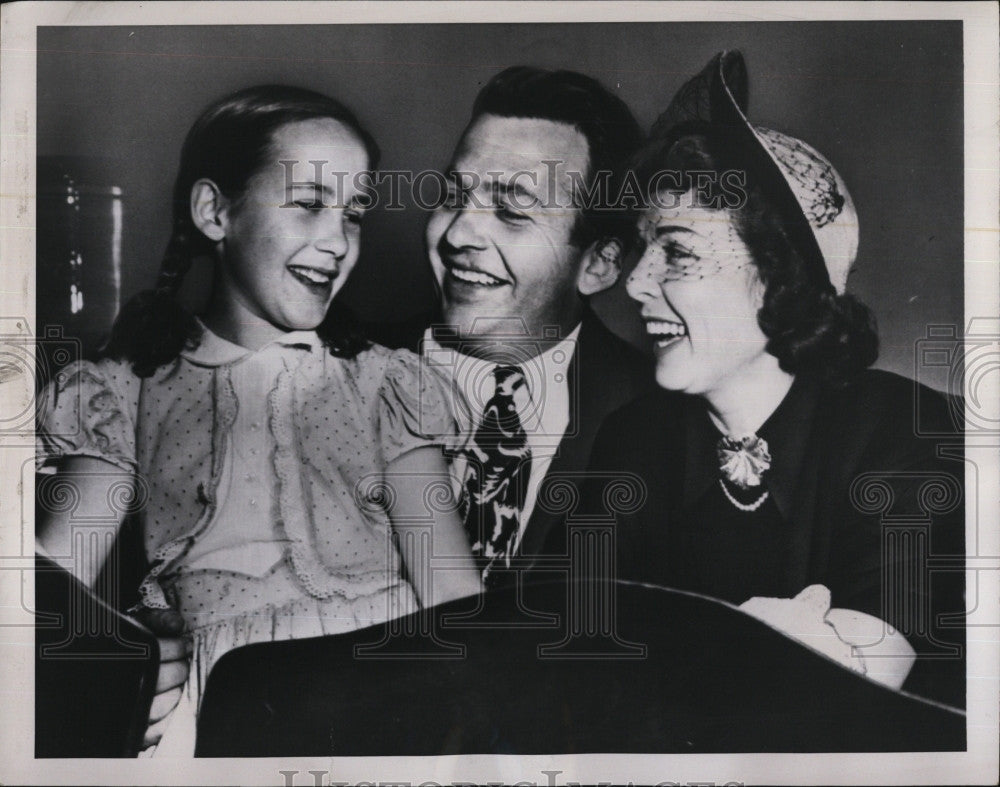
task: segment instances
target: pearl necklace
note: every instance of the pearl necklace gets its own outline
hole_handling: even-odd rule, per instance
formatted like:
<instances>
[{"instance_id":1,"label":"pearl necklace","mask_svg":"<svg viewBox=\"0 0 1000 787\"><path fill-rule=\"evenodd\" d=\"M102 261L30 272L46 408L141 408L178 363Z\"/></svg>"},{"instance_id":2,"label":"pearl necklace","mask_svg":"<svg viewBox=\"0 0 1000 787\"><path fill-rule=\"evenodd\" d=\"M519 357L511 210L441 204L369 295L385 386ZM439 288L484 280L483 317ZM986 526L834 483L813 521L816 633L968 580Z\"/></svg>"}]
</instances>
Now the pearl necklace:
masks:
<instances>
[{"instance_id":1,"label":"pearl necklace","mask_svg":"<svg viewBox=\"0 0 1000 787\"><path fill-rule=\"evenodd\" d=\"M728 500L738 509L745 512L752 512L757 510L762 506L769 496L769 491L765 490L763 494L757 500L750 504L744 504L735 499L726 487L724 481L720 477L719 484Z\"/></svg>"},{"instance_id":2,"label":"pearl necklace","mask_svg":"<svg viewBox=\"0 0 1000 787\"><path fill-rule=\"evenodd\" d=\"M756 435L745 435L740 437L724 436L718 442L717 451L722 477L718 480L727 499L739 510L746 512L757 511L769 497L769 491L765 490L757 500L748 504L742 503L731 494L725 483L726 479L742 490L747 490L761 485L764 475L771 465L771 459L766 441Z\"/></svg>"}]
</instances>

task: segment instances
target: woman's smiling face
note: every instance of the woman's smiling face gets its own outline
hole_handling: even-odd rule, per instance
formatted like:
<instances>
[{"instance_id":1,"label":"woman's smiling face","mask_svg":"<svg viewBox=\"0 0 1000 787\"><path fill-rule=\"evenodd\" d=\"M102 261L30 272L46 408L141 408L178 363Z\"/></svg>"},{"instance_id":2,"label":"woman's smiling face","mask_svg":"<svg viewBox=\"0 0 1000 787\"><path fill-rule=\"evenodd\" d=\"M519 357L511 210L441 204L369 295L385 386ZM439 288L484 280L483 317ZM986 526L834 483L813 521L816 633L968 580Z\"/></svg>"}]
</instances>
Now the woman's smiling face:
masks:
<instances>
[{"instance_id":1,"label":"woman's smiling face","mask_svg":"<svg viewBox=\"0 0 1000 787\"><path fill-rule=\"evenodd\" d=\"M652 207L639 219L639 233L646 249L627 282L628 294L641 305L641 316L654 343L657 382L663 388L694 394L710 394L766 354L767 339L756 321L764 292L749 250L738 235L731 212L697 206L691 191L678 198L662 194L660 204L669 207Z\"/></svg>"}]
</instances>

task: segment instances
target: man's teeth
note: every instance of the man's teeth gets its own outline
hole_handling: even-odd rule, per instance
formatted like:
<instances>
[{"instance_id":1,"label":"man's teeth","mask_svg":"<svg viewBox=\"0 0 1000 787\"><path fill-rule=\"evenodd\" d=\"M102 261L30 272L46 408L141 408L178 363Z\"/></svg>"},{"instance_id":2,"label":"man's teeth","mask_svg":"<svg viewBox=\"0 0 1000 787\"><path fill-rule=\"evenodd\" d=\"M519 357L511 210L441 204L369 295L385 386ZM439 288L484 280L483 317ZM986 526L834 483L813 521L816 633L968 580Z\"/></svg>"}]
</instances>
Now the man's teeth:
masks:
<instances>
[{"instance_id":1,"label":"man's teeth","mask_svg":"<svg viewBox=\"0 0 1000 787\"><path fill-rule=\"evenodd\" d=\"M687 331L684 324L670 321L659 321L651 320L646 322L646 328L648 333L654 336L661 337L675 337L686 336Z\"/></svg>"},{"instance_id":2,"label":"man's teeth","mask_svg":"<svg viewBox=\"0 0 1000 787\"><path fill-rule=\"evenodd\" d=\"M458 268L450 268L450 274L458 280L469 283L490 286L497 286L504 283L501 279L485 273L471 271Z\"/></svg>"},{"instance_id":3,"label":"man's teeth","mask_svg":"<svg viewBox=\"0 0 1000 787\"><path fill-rule=\"evenodd\" d=\"M288 266L294 273L316 284L327 284L331 282L334 276L333 273L329 273L310 268L299 266Z\"/></svg>"}]
</instances>

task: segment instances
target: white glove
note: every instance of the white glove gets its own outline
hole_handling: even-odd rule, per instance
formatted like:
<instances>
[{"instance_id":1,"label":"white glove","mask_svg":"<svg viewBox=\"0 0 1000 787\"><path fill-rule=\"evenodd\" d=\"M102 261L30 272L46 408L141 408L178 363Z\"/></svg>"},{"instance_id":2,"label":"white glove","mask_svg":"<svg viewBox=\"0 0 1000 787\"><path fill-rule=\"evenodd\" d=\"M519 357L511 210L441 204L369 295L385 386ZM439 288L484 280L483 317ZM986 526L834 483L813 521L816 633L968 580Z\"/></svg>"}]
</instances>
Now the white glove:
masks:
<instances>
[{"instance_id":1,"label":"white glove","mask_svg":"<svg viewBox=\"0 0 1000 787\"><path fill-rule=\"evenodd\" d=\"M858 672L865 673L864 660L853 655L851 645L839 638L836 629L825 620L830 607L831 598L829 589L822 585L810 585L792 599L783 598L753 597L739 606L741 610L839 663Z\"/></svg>"},{"instance_id":2,"label":"white glove","mask_svg":"<svg viewBox=\"0 0 1000 787\"><path fill-rule=\"evenodd\" d=\"M830 609L831 597L828 587L819 584L808 586L793 599L754 597L740 605L741 610L839 663L893 689L899 689L913 665L915 653L905 638L881 620L865 613L847 609Z\"/></svg>"}]
</instances>

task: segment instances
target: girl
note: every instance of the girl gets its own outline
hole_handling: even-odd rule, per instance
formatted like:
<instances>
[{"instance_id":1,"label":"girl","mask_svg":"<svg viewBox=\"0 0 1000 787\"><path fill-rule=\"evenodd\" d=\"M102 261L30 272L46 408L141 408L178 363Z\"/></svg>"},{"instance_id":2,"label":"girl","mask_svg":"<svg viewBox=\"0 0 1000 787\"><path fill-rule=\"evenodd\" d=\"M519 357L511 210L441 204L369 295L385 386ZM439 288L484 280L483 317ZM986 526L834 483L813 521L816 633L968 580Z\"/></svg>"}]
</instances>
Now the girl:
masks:
<instances>
[{"instance_id":1,"label":"girl","mask_svg":"<svg viewBox=\"0 0 1000 787\"><path fill-rule=\"evenodd\" d=\"M960 629L940 615L963 611L961 572L937 573L928 584L928 544L937 558L961 558L964 544L959 463L937 456L935 442L916 433L914 401L931 433L955 431L950 418L954 402L901 377L868 369L878 354L872 313L844 290L858 245L858 218L842 178L825 158L803 141L750 124L745 117L747 79L741 55L723 52L681 90L656 125L638 160L641 178L651 184L651 205L638 224L645 250L627 284L653 341L660 392L628 405L604 424L594 447L592 468L608 472L632 471L645 479L651 495L640 512L619 517L620 576L697 592L735 603L876 680L960 705L964 700ZM902 521L927 523L926 534L883 527L883 513ZM915 654L935 656L913 666Z\"/></svg>"},{"instance_id":2,"label":"girl","mask_svg":"<svg viewBox=\"0 0 1000 787\"><path fill-rule=\"evenodd\" d=\"M110 489L125 481L144 504L140 513L150 571L140 586L141 608L179 610L193 636L193 662L181 708L196 709L211 667L228 649L255 642L338 633L370 625L430 604L478 592L479 580L454 506L425 507L425 487L447 477L441 446L455 430L448 385L409 351L392 351L363 342L332 302L357 260L370 171L377 163L378 147L347 108L326 96L291 87L264 86L246 89L213 104L197 120L184 142L173 198L173 228L155 290L140 294L123 309L102 360L68 367L46 391L39 418L40 462L69 477L80 495L71 530L68 514L44 515L36 525L41 548L53 555L76 555L74 574L91 585L106 557L112 539L83 537L84 550L71 544L87 514L107 514ZM390 538L390 523L433 518L435 553L461 556L453 569L431 578L416 554L415 538L400 538L408 582ZM175 294L194 259L204 256L214 259L214 280L207 308L199 319L181 309ZM177 709L161 748L193 752L193 712L181 726Z\"/></svg>"}]
</instances>

